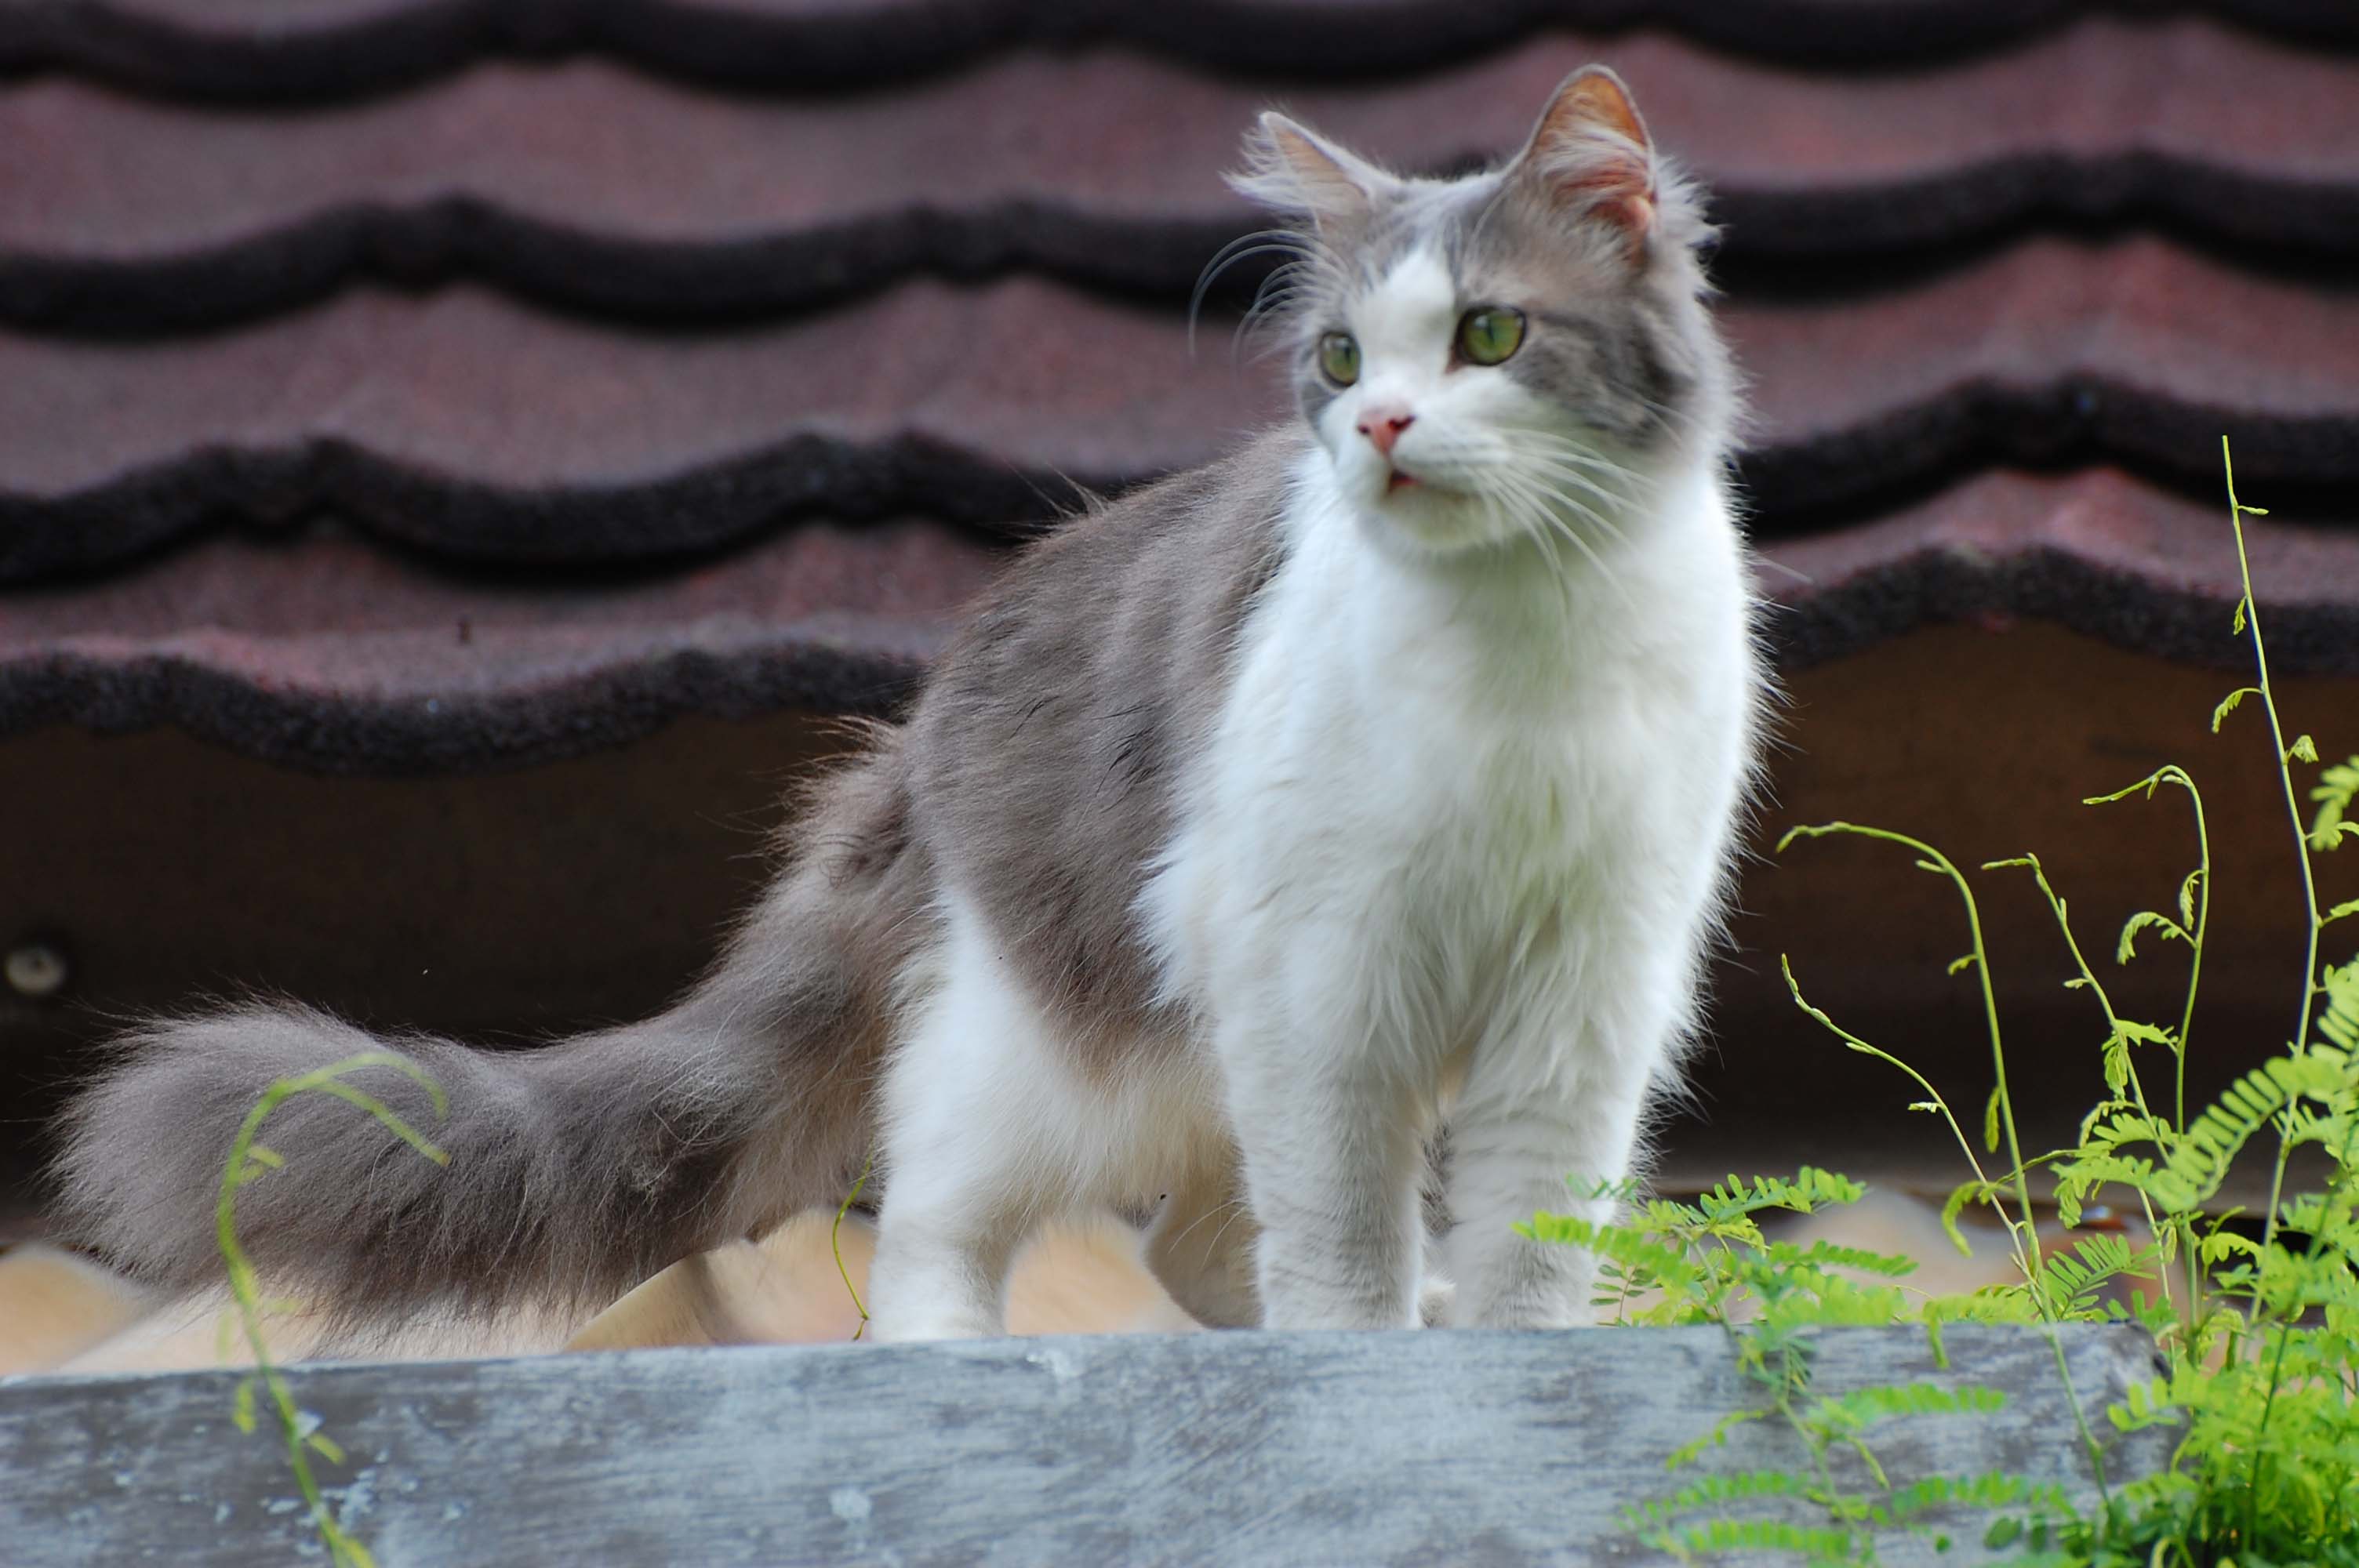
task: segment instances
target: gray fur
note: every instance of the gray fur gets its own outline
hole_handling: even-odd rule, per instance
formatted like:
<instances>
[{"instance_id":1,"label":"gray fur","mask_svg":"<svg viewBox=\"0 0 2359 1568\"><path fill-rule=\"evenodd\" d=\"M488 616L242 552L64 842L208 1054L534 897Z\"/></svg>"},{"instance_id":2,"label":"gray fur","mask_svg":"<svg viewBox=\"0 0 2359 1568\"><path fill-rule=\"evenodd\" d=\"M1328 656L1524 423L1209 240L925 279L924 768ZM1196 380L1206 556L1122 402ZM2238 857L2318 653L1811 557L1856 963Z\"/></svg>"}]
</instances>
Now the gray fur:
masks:
<instances>
[{"instance_id":1,"label":"gray fur","mask_svg":"<svg viewBox=\"0 0 2359 1568\"><path fill-rule=\"evenodd\" d=\"M310 1008L259 1002L202 1016L157 1020L117 1042L114 1061L72 1104L59 1172L68 1221L107 1256L144 1279L179 1289L219 1278L212 1207L234 1130L272 1083L382 1044L397 1050L432 1076L449 1098L449 1119L437 1121L426 1093L393 1068L364 1068L349 1081L385 1101L450 1153L448 1168L429 1163L355 1108L316 1093L286 1100L260 1130L285 1167L243 1188L238 1200L240 1239L266 1279L356 1325L435 1302L484 1313L519 1299L599 1305L679 1256L771 1228L800 1208L842 1197L870 1144L870 1086L881 1067L890 1025L892 976L926 935L930 868L908 833L903 748L888 730L866 758L824 782L795 837L795 865L765 893L708 978L658 1018L532 1051L486 1052L421 1035L381 1042Z\"/></svg>"},{"instance_id":2,"label":"gray fur","mask_svg":"<svg viewBox=\"0 0 2359 1568\"><path fill-rule=\"evenodd\" d=\"M245 1187L238 1204L244 1243L270 1281L357 1322L436 1303L482 1312L521 1299L600 1303L674 1260L842 1197L872 1150L877 1084L945 887L978 904L1032 992L1102 1048L1092 1067L1111 1072L1129 1042L1176 1040L1132 908L1173 823L1180 765L1202 747L1228 685L1227 665L1256 593L1280 565L1285 474L1312 438L1295 428L1074 520L1016 560L939 664L905 726L878 728L862 757L821 783L787 845L790 864L740 927L711 975L660 1017L527 1052L495 1053L415 1035L389 1041L444 1087L451 1117L438 1125L416 1086L387 1068L355 1076L451 1153L448 1168L429 1164L353 1108L317 1095L287 1103L262 1130L286 1167ZM1693 191L1665 166L1650 165L1661 221L1642 256L1555 183L1574 146L1456 182L1400 180L1274 116L1266 118L1240 187L1311 221L1290 288L1297 383L1310 417L1325 399L1314 346L1343 301L1405 245L1438 236L1470 305L1506 285L1554 300L1506 370L1633 446L1677 440L1730 392L1730 372L1698 304L1705 286L1691 249L1706 233ZM300 1006L257 1003L136 1029L71 1108L60 1174L67 1215L103 1253L146 1278L186 1287L215 1276L212 1205L234 1131L271 1083L378 1044L353 1027Z\"/></svg>"},{"instance_id":3,"label":"gray fur","mask_svg":"<svg viewBox=\"0 0 2359 1568\"><path fill-rule=\"evenodd\" d=\"M922 697L910 725L916 822L946 881L978 901L1036 996L1064 1011L1084 1038L1109 1044L1158 1035L1154 978L1131 911L1155 854L1169 837L1175 774L1206 739L1226 685L1224 665L1251 599L1279 564L1276 530L1284 472L1302 437L1268 436L1212 467L1169 479L1063 531L1027 554L969 622Z\"/></svg>"}]
</instances>

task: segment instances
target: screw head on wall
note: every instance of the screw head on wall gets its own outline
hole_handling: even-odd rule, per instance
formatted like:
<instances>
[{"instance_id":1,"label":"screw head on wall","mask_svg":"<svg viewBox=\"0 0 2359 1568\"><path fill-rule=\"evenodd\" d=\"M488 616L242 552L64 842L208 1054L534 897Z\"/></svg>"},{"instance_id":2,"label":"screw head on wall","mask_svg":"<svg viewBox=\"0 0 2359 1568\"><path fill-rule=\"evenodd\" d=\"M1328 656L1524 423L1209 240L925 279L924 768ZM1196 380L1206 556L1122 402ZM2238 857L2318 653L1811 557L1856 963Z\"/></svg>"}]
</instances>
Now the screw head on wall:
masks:
<instances>
[{"instance_id":1,"label":"screw head on wall","mask_svg":"<svg viewBox=\"0 0 2359 1568\"><path fill-rule=\"evenodd\" d=\"M14 994L30 1000L49 1000L64 991L71 969L62 946L50 939L29 938L13 945L0 961L0 973Z\"/></svg>"}]
</instances>

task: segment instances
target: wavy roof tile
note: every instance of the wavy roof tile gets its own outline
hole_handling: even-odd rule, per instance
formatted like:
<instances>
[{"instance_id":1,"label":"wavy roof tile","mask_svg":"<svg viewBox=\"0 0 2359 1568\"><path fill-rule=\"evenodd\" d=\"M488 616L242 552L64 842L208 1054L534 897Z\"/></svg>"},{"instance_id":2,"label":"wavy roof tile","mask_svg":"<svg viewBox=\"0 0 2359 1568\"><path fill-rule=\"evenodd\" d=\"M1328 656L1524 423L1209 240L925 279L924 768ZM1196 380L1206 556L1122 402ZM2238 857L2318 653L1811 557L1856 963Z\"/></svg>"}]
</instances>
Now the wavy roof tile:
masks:
<instances>
[{"instance_id":1,"label":"wavy roof tile","mask_svg":"<svg viewBox=\"0 0 2359 1568\"><path fill-rule=\"evenodd\" d=\"M980 527L1039 516L1072 496L1067 481L1111 488L1204 460L1285 406L1277 374L1209 331L1192 353L1182 312L1103 300L1022 276L974 289L916 281L859 303L780 323L667 337L548 316L474 288L415 297L364 290L232 333L134 346L0 331L0 581L99 566L228 517L276 522L329 506L379 534L459 558L516 561L652 557L714 547L802 511L857 516L913 508ZM2234 436L2249 475L2309 495L2359 480L2359 295L2244 274L2149 238L2097 246L2035 240L1904 290L1799 301L1733 299L1723 318L1752 380L1758 417L1745 468L1766 533L1805 529L1817 511L1999 462L2119 461L2208 488L2221 433Z\"/></svg>"},{"instance_id":2,"label":"wavy roof tile","mask_svg":"<svg viewBox=\"0 0 2359 1568\"><path fill-rule=\"evenodd\" d=\"M1110 5L1096 0L314 0L291 19L280 0L79 0L0 9L0 70L65 70L158 93L289 103L358 96L430 78L486 56L596 52L709 86L776 91L838 91L951 70L1007 49L1115 41L1220 71L1352 78L1416 70L1506 46L1549 27L1664 29L1722 51L1791 66L1858 68L1925 65L2038 39L2097 11L2145 12L2131 0L1197 0L1164 5ZM2198 0L2185 7L2286 41L2347 49L2359 45L2359 20L2345 8L2298 0Z\"/></svg>"},{"instance_id":3,"label":"wavy roof tile","mask_svg":"<svg viewBox=\"0 0 2359 1568\"><path fill-rule=\"evenodd\" d=\"M538 1028L647 1006L690 969L754 870L730 858L777 769L826 745L810 715L889 711L1015 537L1071 496L1196 460L1284 405L1271 369L1225 341L1262 274L1251 258L1213 289L1200 351L1188 354L1189 295L1214 251L1258 222L1218 183L1250 111L1273 98L1401 165L1446 169L1507 148L1562 71L1603 58L1633 81L1657 135L1716 186L1726 322L1754 378L1757 419L1743 462L1799 719L1777 779L1786 811L1942 824L1978 854L2053 848L2081 908L2134 907L2150 824L2082 825L2070 801L2199 744L2236 592L2215 468L2221 434L2234 438L2261 602L2296 722L2332 741L2359 673L2359 8L2288 0L24 0L0 7L0 777L43 830L0 842L0 914L63 934L84 996L120 1007L169 1006L197 987L263 982L403 1024ZM1807 953L1821 1000L1846 986L1941 1062L1977 1072L1987 1043L1927 1014L1915 970L1843 927L1858 905L1954 956L1903 863L1833 899L1751 874L1745 898ZM2212 1039L2271 1037L2290 929L2273 777L2246 745L2224 787L2214 850L2262 871L2223 889ZM1724 980L1727 1114L1843 1120L1791 1099L1797 1027L1770 965ZM0 1060L45 1064L93 1025L70 1009L0 1008ZM2071 1028L2056 990L2037 1026Z\"/></svg>"},{"instance_id":4,"label":"wavy roof tile","mask_svg":"<svg viewBox=\"0 0 2359 1568\"><path fill-rule=\"evenodd\" d=\"M221 536L129 571L0 598L0 738L61 722L108 733L168 725L310 771L414 774L543 761L621 743L683 715L734 718L781 708L882 715L897 702L998 562L1000 550L940 523L902 519L854 527L808 523L707 562L582 579L458 574L339 529L281 541ZM2132 649L2206 664L2234 664L2241 648L2227 631L2239 584L2223 512L2103 469L2062 477L1987 474L1858 527L1771 545L1762 581L1779 607L1767 626L1789 670L1852 654L1928 622L2025 616L2057 622ZM2280 673L2359 676L2359 535L2257 520L2248 524L2251 560Z\"/></svg>"},{"instance_id":5,"label":"wavy roof tile","mask_svg":"<svg viewBox=\"0 0 2359 1568\"><path fill-rule=\"evenodd\" d=\"M61 723L107 733L167 725L309 771L420 773L547 760L620 744L688 713L734 719L778 709L876 714L889 710L942 643L957 608L986 581L999 552L928 523L896 521L853 529L809 524L714 562L613 578L558 581L456 577L338 530L280 542L220 537L129 573L15 594L0 606L0 736Z\"/></svg>"},{"instance_id":6,"label":"wavy roof tile","mask_svg":"<svg viewBox=\"0 0 2359 1568\"><path fill-rule=\"evenodd\" d=\"M1137 294L1184 292L1219 244L1256 224L1219 179L1252 113L1275 95L1335 134L1412 168L1449 168L1514 146L1548 88L1579 62L1610 53L1641 94L1656 133L1714 184L1733 266L1857 260L1879 251L1950 243L2032 222L2156 223L2207 242L2359 259L2359 103L2346 62L2190 18L2167 24L2093 23L1952 70L1826 83L1647 34L1616 43L1550 34L1457 69L1375 85L1234 81L1112 49L992 57L970 71L852 97L718 97L598 60L483 64L412 93L307 114L299 136L273 108L193 111L57 76L0 93L0 142L16 154L0 200L0 319L44 330L120 335L248 319L361 282L473 278L564 308L669 321L732 320L831 301L916 271L969 277L1014 267Z\"/></svg>"},{"instance_id":7,"label":"wavy roof tile","mask_svg":"<svg viewBox=\"0 0 2359 1568\"><path fill-rule=\"evenodd\" d=\"M77 583L0 595L14 714L164 715L188 708L123 673L184 633L158 622L102 659L44 659L57 603L208 602L204 573L242 559L312 629L181 662L212 684L356 705L462 675L432 643L338 638L337 581L397 558L508 648L485 572L538 648L592 568L667 636L709 623L656 587L695 562L756 599L797 561L796 529L921 514L876 539L965 582L1003 539L1071 499L1198 460L1285 406L1272 367L1228 351L1223 312L1191 355L1185 306L1203 261L1255 221L1217 180L1249 112L1272 96L1407 167L1447 168L1513 145L1544 89L1575 61L1605 54L1636 82L1659 137L1714 181L1728 224L1726 324L1754 380L1756 418L1743 465L1760 535L1851 566L1791 623L1797 657L1905 631L1908 618L2004 602L2177 657L2190 588L2139 538L2193 539L2222 433L2281 514L2315 525L2319 569L2264 588L2333 626L2359 461L2359 31L2311 8L2230 0L2158 18L2036 2L1767 0L1760 5L1387 4L1244 0L1173 11L940 0L853 6L831 0L334 0L291 16L273 0L105 0L0 10L0 139L17 152L0 181L0 584ZM908 657L836 576L850 626L797 690L851 701L907 676ZM584 706L523 662L494 680L502 702ZM783 630L758 652L777 693L806 643ZM660 659L628 637L583 656L608 674ZM2137 482L1978 474L2126 469ZM338 767L324 719L303 747L309 766ZM257 752L286 748L223 719L209 732ZM311 556L303 531L323 514L344 529ZM532 753L494 726L481 756ZM468 765L465 746L428 745L434 765ZM388 741L349 765L398 766Z\"/></svg>"}]
</instances>

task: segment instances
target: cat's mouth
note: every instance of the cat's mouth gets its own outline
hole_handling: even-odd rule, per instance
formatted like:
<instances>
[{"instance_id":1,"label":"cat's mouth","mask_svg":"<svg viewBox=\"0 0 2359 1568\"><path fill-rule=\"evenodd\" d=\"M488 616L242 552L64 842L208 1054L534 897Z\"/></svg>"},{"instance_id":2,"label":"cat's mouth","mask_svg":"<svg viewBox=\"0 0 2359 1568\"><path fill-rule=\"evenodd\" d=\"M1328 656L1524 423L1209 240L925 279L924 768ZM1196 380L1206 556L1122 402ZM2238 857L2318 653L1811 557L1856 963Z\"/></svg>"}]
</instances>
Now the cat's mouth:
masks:
<instances>
[{"instance_id":1,"label":"cat's mouth","mask_svg":"<svg viewBox=\"0 0 2359 1568\"><path fill-rule=\"evenodd\" d=\"M1439 498L1463 499L1468 492L1451 484L1436 482L1429 478L1401 468L1394 467L1388 470L1384 493L1389 498L1412 491Z\"/></svg>"}]
</instances>

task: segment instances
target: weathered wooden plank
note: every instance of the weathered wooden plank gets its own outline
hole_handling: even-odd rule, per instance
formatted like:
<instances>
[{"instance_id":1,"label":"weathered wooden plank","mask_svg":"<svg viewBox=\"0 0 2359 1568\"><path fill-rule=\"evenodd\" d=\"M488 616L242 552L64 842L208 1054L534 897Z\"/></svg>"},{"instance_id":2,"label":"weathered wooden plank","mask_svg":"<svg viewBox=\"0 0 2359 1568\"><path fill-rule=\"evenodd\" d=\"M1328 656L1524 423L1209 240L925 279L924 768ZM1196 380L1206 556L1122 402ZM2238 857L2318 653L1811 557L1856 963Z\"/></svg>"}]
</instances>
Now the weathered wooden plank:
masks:
<instances>
[{"instance_id":1,"label":"weathered wooden plank","mask_svg":"<svg viewBox=\"0 0 2359 1568\"><path fill-rule=\"evenodd\" d=\"M1623 1528L1621 1505L1668 1492L1662 1456L1751 1395L1717 1329L1532 1333L1265 1334L1017 1340L922 1346L662 1350L500 1361L333 1364L294 1371L296 1394L351 1455L330 1497L385 1568L473 1564L1132 1563L1542 1564L1653 1561ZM317 1553L278 1445L231 1424L234 1373L13 1380L0 1386L0 1548L10 1563L255 1564ZM2051 1349L2036 1332L1955 1326L1945 1336L1952 1368L1939 1372L1917 1329L1829 1331L1818 1382L1829 1391L1930 1377L2009 1390L1999 1413L1911 1417L1878 1429L1875 1447L1895 1478L2008 1469L2087 1489ZM2093 1413L2155 1366L2150 1345L2130 1329L2075 1328L2065 1338L2075 1385ZM1797 1465L1799 1448L1771 1423L1755 1423L1711 1458L1715 1468ZM2159 1433L2117 1449L2115 1474L2160 1462ZM1934 1562L1930 1541L1902 1542L1887 1563ZM1978 1523L1940 1561L1978 1561Z\"/></svg>"}]
</instances>

